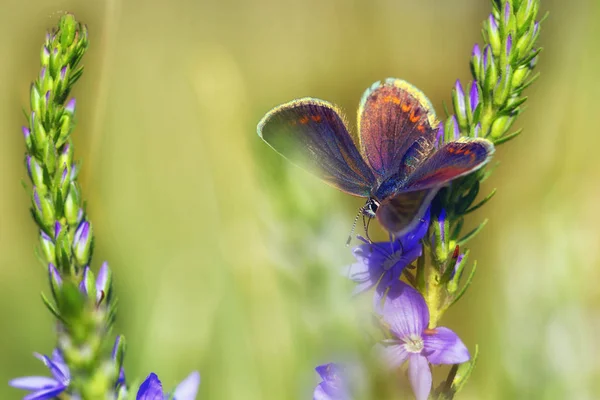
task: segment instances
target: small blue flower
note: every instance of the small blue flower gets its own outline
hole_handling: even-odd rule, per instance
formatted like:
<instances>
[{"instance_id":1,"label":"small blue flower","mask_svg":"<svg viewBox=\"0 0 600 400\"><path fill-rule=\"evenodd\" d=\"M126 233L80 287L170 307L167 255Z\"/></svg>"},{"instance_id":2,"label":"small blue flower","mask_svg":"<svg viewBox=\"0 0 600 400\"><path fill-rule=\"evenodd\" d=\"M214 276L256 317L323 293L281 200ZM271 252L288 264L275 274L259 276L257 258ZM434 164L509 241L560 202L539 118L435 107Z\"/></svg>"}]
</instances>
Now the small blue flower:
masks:
<instances>
[{"instance_id":1,"label":"small blue flower","mask_svg":"<svg viewBox=\"0 0 600 400\"><path fill-rule=\"evenodd\" d=\"M173 392L172 396L168 393L164 393L161 382L156 374L152 373L147 377L145 381L141 384L137 393L136 400L165 400L169 399L178 400L195 400L200 382L200 375L198 372L194 371L177 386Z\"/></svg>"},{"instance_id":2,"label":"small blue flower","mask_svg":"<svg viewBox=\"0 0 600 400\"><path fill-rule=\"evenodd\" d=\"M55 349L50 357L36 353L33 355L42 361L50 371L53 377L36 376L20 377L9 381L9 385L15 388L32 391L22 399L25 400L49 400L57 398L59 395L68 389L70 382L70 371L59 349ZM115 385L117 389L122 386L125 386L125 372L121 366L118 379ZM117 345L122 339L119 335L116 340L112 355L113 360L116 360L116 353ZM71 399L80 399L77 396L71 395ZM182 397L183 400L187 399Z\"/></svg>"},{"instance_id":3,"label":"small blue flower","mask_svg":"<svg viewBox=\"0 0 600 400\"><path fill-rule=\"evenodd\" d=\"M33 354L44 363L50 370L52 377L33 376L17 378L10 381L9 385L19 389L28 390L32 392L24 397L23 400L48 400L53 399L66 390L70 382L70 372L62 356L58 350L54 350L51 358L35 353Z\"/></svg>"},{"instance_id":4,"label":"small blue flower","mask_svg":"<svg viewBox=\"0 0 600 400\"><path fill-rule=\"evenodd\" d=\"M320 376L322 380L317 386L314 391L313 400L351 400L351 396L348 386L349 386L344 372L340 366L334 363L317 366L315 369Z\"/></svg>"},{"instance_id":5,"label":"small blue flower","mask_svg":"<svg viewBox=\"0 0 600 400\"><path fill-rule=\"evenodd\" d=\"M357 284L353 294L358 294L375 286L375 304L378 304L387 289L399 280L405 267L417 259L422 253L421 240L427 232L429 224L430 214L429 209L413 230L392 241L370 243L360 237L365 243L358 246L353 250L357 262L346 268L346 275Z\"/></svg>"}]
</instances>

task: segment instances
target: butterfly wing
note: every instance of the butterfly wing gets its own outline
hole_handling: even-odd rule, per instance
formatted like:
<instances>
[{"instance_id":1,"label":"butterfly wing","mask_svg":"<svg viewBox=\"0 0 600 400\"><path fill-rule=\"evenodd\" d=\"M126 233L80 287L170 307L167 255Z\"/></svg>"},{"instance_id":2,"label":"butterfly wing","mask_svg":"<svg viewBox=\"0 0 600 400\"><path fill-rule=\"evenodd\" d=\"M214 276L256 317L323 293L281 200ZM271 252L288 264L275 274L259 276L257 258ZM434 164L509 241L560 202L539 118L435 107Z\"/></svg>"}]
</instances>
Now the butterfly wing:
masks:
<instances>
[{"instance_id":1,"label":"butterfly wing","mask_svg":"<svg viewBox=\"0 0 600 400\"><path fill-rule=\"evenodd\" d=\"M480 168L489 161L494 151L494 147L492 143L485 139L465 139L447 143L416 168L403 185L403 191L413 191L436 187L440 187L452 180L470 173Z\"/></svg>"},{"instance_id":2,"label":"butterfly wing","mask_svg":"<svg viewBox=\"0 0 600 400\"><path fill-rule=\"evenodd\" d=\"M384 228L395 235L400 235L411 230L423 216L436 193L443 185L454 179L468 174L482 167L490 159L494 149L493 144L485 139L466 139L461 141L449 142L418 166L402 186L398 193L383 200L378 208L376 216Z\"/></svg>"},{"instance_id":3,"label":"butterfly wing","mask_svg":"<svg viewBox=\"0 0 600 400\"><path fill-rule=\"evenodd\" d=\"M426 143L425 148L432 148L435 138L437 123L434 110L432 104L420 90L405 81L398 79L389 78L383 82L376 82L363 94L358 113L358 123L362 154L381 182L390 176L398 173L403 163L403 158L408 149L418 140Z\"/></svg>"},{"instance_id":4,"label":"butterfly wing","mask_svg":"<svg viewBox=\"0 0 600 400\"><path fill-rule=\"evenodd\" d=\"M331 185L345 192L358 196L365 197L369 196L371 189L375 182L374 176L362 157L350 135L338 110L331 104L321 100L310 98L304 98L287 103L275 108L265 115L258 125L258 135L275 150L295 164L308 170Z\"/></svg>"},{"instance_id":5,"label":"butterfly wing","mask_svg":"<svg viewBox=\"0 0 600 400\"><path fill-rule=\"evenodd\" d=\"M380 203L376 213L376 217L384 228L389 232L397 236L400 236L414 228L425 213L431 201L440 188L432 188L423 190L401 193L386 199Z\"/></svg>"}]
</instances>

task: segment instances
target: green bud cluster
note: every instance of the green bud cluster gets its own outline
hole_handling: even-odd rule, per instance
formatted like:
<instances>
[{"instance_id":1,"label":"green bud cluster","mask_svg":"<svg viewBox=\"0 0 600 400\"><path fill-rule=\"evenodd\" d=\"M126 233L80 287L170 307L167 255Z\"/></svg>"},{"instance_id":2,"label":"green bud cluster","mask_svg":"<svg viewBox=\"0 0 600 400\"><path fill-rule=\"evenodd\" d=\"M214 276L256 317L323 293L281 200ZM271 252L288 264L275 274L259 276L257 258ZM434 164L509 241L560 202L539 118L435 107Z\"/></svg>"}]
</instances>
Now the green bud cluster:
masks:
<instances>
[{"instance_id":1,"label":"green bud cluster","mask_svg":"<svg viewBox=\"0 0 600 400\"><path fill-rule=\"evenodd\" d=\"M58 27L47 34L41 50L41 72L30 88L30 112L28 116L28 126L23 128L26 146L26 166L32 186L30 192L33 218L40 230L40 256L47 267L52 298L42 295L45 304L58 320L58 346L70 371L71 379L68 392L84 399L114 399L126 389L116 386L122 364L124 351L124 338L117 341L116 356L111 356L110 330L115 318L116 304L112 291L112 275L107 264L103 265L96 278L90 267L94 245L93 227L86 215L80 186L77 181L80 166L74 159L74 151L71 137L75 124L75 99L69 99L71 89L84 72L80 63L88 45L88 29L76 21L73 15L67 14L60 19Z\"/></svg>"},{"instance_id":2,"label":"green bud cluster","mask_svg":"<svg viewBox=\"0 0 600 400\"><path fill-rule=\"evenodd\" d=\"M443 126L442 141L446 142L464 137L489 139L496 146L517 136L521 130L510 132L513 124L522 111L526 98L522 93L538 76L533 74L541 48L535 46L541 30L538 18L539 0L492 0L492 12L483 24L483 46L475 45L472 52L470 63L473 80L464 86L458 80L452 91L452 103L454 114L449 115ZM476 262L470 268L470 272L462 283L470 252L463 246L483 229L487 219L466 234L462 233L465 216L488 202L495 193L495 189L483 199L475 203L480 190L480 184L492 173L488 167L454 181L450 186L440 191L432 206L428 240L423 241L432 264L427 267L424 258L417 262L418 286L424 295L430 311L430 328L434 328L447 309L461 298L471 283L476 269ZM469 377L476 361L476 354L470 362L452 368L446 382L435 391L434 399L452 399Z\"/></svg>"}]
</instances>

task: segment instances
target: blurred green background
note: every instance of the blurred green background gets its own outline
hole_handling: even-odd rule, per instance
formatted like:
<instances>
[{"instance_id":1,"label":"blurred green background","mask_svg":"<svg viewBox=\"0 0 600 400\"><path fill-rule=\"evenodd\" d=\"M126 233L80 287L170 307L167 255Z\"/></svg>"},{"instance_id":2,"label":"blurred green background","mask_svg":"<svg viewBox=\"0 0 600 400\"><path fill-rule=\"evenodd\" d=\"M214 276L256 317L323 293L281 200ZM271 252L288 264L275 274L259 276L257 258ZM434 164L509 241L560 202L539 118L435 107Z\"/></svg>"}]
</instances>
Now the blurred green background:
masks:
<instances>
[{"instance_id":1,"label":"blurred green background","mask_svg":"<svg viewBox=\"0 0 600 400\"><path fill-rule=\"evenodd\" d=\"M53 320L40 301L39 292L47 289L45 270L32 255L37 236L28 211L28 198L19 181L27 176L23 165L22 108L28 104L28 86L39 70L39 51L44 34L66 9L89 27L91 45L84 62L87 70L76 88L78 125L75 133L76 157L83 160L83 187L97 239L96 266L107 259L115 272L120 309L116 330L128 339L127 374L132 379L155 371L169 387L197 368L203 376L200 399L309 399L317 381L313 366L345 356L360 340L355 305L345 298L350 287L339 275L339 268L354 259L344 244L360 200L342 194L283 161L255 135L256 123L269 108L297 97L314 96L339 104L353 122L360 95L373 82L393 75L421 87L441 113L455 79L469 78L468 58L491 6L483 0L200 1L110 0L97 1L3 0L0 18L0 161L0 383L17 376L47 373L31 352L49 353L54 345ZM499 188L496 198L470 218L471 226L487 216L491 221L470 246L480 268L470 291L442 322L459 333L471 350L479 343L480 362L460 399L596 399L600 390L600 207L600 165L597 115L600 107L600 33L598 0L542 1L542 9L551 13L542 30L541 79L527 91L529 106L517 125L525 134L499 148L494 160L501 162L485 189ZM23 393L0 384L0 398L21 398Z\"/></svg>"}]
</instances>

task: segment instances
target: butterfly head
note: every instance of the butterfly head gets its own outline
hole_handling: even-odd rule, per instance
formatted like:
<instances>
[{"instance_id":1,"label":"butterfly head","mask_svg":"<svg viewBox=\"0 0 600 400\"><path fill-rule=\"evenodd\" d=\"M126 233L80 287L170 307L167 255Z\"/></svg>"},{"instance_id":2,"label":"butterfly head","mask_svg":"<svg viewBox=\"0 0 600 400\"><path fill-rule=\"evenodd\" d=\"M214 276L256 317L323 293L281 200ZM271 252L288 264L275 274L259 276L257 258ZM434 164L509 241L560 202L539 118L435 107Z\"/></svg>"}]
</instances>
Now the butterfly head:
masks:
<instances>
[{"instance_id":1,"label":"butterfly head","mask_svg":"<svg viewBox=\"0 0 600 400\"><path fill-rule=\"evenodd\" d=\"M369 198L364 206L363 205L362 211L363 215L368 217L370 218L374 218L378 209L380 204L377 200L373 198Z\"/></svg>"}]
</instances>

